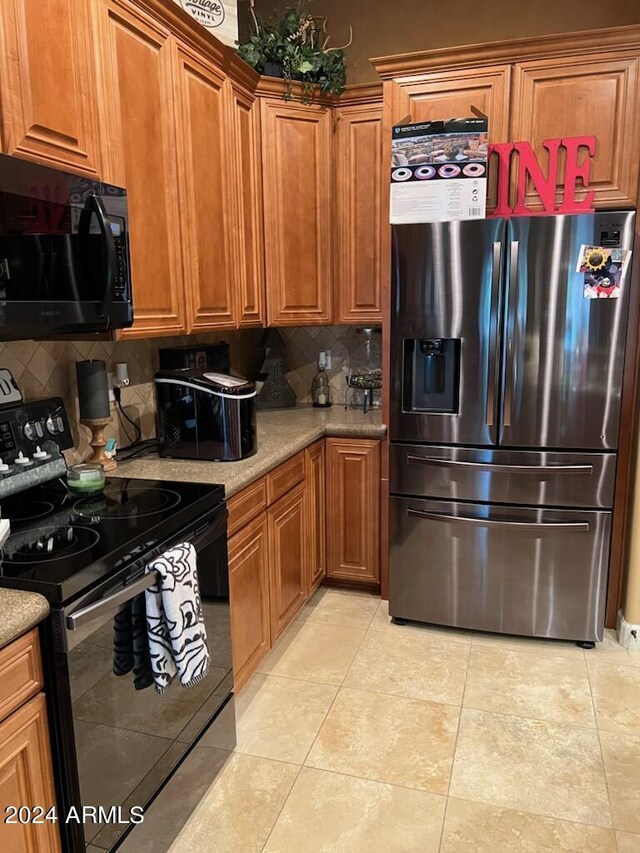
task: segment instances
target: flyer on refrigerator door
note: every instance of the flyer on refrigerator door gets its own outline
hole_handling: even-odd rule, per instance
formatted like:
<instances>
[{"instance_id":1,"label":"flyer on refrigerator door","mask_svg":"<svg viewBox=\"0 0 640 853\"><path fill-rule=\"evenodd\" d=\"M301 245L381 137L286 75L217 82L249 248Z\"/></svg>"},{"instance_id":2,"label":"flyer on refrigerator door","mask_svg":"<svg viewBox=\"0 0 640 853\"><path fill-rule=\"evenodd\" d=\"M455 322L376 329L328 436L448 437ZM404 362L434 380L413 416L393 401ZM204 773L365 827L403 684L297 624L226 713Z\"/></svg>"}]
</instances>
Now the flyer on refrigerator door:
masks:
<instances>
[{"instance_id":1,"label":"flyer on refrigerator door","mask_svg":"<svg viewBox=\"0 0 640 853\"><path fill-rule=\"evenodd\" d=\"M399 125L393 127L392 146L390 208L390 223L397 224L476 219L484 218L486 211L488 141L488 119L473 117Z\"/></svg>"}]
</instances>

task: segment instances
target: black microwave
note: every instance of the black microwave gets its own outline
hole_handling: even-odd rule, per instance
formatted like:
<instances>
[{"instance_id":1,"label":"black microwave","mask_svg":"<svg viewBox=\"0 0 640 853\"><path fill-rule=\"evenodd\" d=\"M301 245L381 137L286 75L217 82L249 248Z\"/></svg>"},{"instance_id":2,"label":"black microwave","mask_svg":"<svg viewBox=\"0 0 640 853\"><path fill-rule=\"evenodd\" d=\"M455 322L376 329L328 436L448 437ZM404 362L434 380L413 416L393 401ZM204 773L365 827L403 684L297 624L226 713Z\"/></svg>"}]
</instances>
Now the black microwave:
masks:
<instances>
[{"instance_id":1,"label":"black microwave","mask_svg":"<svg viewBox=\"0 0 640 853\"><path fill-rule=\"evenodd\" d=\"M126 190L81 176L60 171L5 155L0 155L0 340L44 338L59 334L83 334L129 327L133 321Z\"/></svg>"}]
</instances>

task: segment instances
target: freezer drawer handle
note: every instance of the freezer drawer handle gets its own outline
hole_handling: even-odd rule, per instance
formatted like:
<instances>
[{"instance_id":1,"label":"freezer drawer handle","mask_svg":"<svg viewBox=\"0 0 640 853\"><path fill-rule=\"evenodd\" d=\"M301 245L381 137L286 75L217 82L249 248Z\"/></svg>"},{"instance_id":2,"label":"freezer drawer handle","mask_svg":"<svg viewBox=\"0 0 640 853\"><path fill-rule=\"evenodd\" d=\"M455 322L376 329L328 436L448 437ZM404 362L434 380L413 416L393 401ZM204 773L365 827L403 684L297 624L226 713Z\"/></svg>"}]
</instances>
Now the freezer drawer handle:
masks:
<instances>
[{"instance_id":1,"label":"freezer drawer handle","mask_svg":"<svg viewBox=\"0 0 640 853\"><path fill-rule=\"evenodd\" d=\"M105 613L116 610L123 604L132 599L152 586L158 579L158 572L148 572L134 582L123 587L112 595L93 603L71 615L67 615L65 621L68 630L76 630L84 624Z\"/></svg>"},{"instance_id":2,"label":"freezer drawer handle","mask_svg":"<svg viewBox=\"0 0 640 853\"><path fill-rule=\"evenodd\" d=\"M423 519L456 523L470 524L485 527L504 527L514 530L527 530L543 528L547 531L559 531L588 532L590 527L589 522L523 522L459 516L416 510L408 508L406 515Z\"/></svg>"},{"instance_id":3,"label":"freezer drawer handle","mask_svg":"<svg viewBox=\"0 0 640 853\"><path fill-rule=\"evenodd\" d=\"M447 467L452 466L507 473L520 473L524 474L539 473L547 473L593 474L593 466L588 464L558 465L530 465L508 464L475 462L445 459L437 457L422 457L408 454L406 458L408 463L420 463L437 465Z\"/></svg>"}]
</instances>

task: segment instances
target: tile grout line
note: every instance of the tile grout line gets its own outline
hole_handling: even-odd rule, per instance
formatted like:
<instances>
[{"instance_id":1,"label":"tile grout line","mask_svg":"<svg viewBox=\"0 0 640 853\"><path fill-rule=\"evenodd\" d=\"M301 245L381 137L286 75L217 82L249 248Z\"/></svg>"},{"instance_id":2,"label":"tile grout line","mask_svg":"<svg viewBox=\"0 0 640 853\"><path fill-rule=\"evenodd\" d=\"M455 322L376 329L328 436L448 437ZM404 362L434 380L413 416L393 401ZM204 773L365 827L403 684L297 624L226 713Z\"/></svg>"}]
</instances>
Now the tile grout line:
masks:
<instances>
[{"instance_id":1,"label":"tile grout line","mask_svg":"<svg viewBox=\"0 0 640 853\"><path fill-rule=\"evenodd\" d=\"M281 815L290 798L296 783L305 765L307 759L316 742L321 730L325 723L328 716L332 709L339 694L347 674L366 637L367 629L365 629L361 640L345 673L327 710L312 742L304 756L292 785L274 821L267 837L261 848L261 853L265 850ZM377 608L372 615L372 620L377 610ZM304 682L307 683L318 683L316 682ZM337 627L345 627L343 626L334 626Z\"/></svg>"},{"instance_id":2,"label":"tile grout line","mask_svg":"<svg viewBox=\"0 0 640 853\"><path fill-rule=\"evenodd\" d=\"M613 817L613 812L611 802L611 798L606 767L605 762L599 725L595 700L588 661L585 651L585 663L590 691L592 705L594 716L596 723L596 729L604 779L610 816L616 851L618 851L617 835Z\"/></svg>"},{"instance_id":3,"label":"tile grout line","mask_svg":"<svg viewBox=\"0 0 640 853\"><path fill-rule=\"evenodd\" d=\"M462 714L464 706L464 701L467 685L473 645L470 644L467 656L467 665L465 671L463 689L461 699L459 716L451 762L451 768L445 801L445 805L439 843L437 851L441 851L444 838L444 833L447 815L451 787L454 767L460 731Z\"/></svg>"}]
</instances>

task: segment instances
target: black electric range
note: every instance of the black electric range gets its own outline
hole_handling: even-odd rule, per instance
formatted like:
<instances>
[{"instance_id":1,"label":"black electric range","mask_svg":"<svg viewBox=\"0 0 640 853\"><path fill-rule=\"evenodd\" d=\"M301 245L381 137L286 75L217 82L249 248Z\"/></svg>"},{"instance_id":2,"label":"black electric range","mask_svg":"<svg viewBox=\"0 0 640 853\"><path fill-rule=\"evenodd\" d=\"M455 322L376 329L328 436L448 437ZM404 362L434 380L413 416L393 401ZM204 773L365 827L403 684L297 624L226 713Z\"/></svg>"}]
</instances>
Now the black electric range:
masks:
<instances>
[{"instance_id":1,"label":"black electric range","mask_svg":"<svg viewBox=\"0 0 640 853\"><path fill-rule=\"evenodd\" d=\"M235 744L227 550L227 515L223 486L111 478L98 496L79 498L70 495L63 480L67 467L61 452L73 445L62 399L51 399L0 407L0 457L8 467L0 478L1 516L11 520L11 534L0 550L0 586L42 593L50 603L50 616L39 626L57 801L58 826L65 853L85 853L86 848L114 851L135 827L135 822L165 784L180 785L170 777L206 729L212 729L219 756L231 751ZM134 669L121 674L114 619L144 607L145 593L156 577L145 570L151 561L169 548L188 541L196 550L200 600L211 658L209 674L187 691L175 679L161 696L148 681L140 684ZM19 451L28 461L16 462Z\"/></svg>"},{"instance_id":2,"label":"black electric range","mask_svg":"<svg viewBox=\"0 0 640 853\"><path fill-rule=\"evenodd\" d=\"M2 517L10 519L12 534L4 545L0 569L0 585L41 593L53 604L67 603L133 562L136 557L147 555L194 521L224 504L224 486L110 478L102 495L79 498L72 496L60 480L42 483L23 492L9 496L2 501Z\"/></svg>"}]
</instances>

